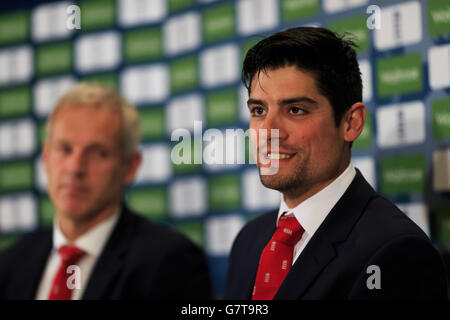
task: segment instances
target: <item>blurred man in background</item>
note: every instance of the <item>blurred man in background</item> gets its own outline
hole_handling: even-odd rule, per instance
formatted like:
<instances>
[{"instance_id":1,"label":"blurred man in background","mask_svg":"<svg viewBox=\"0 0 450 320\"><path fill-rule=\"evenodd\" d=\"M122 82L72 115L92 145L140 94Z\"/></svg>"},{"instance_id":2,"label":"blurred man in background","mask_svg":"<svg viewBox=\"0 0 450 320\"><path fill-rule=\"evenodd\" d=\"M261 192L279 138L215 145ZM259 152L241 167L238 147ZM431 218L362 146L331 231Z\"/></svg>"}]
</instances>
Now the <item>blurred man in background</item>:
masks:
<instances>
[{"instance_id":1,"label":"blurred man in background","mask_svg":"<svg viewBox=\"0 0 450 320\"><path fill-rule=\"evenodd\" d=\"M440 299L447 297L446 278L442 260L425 233L394 205L374 191L361 174L351 163L351 144L361 133L365 120L365 107L362 101L362 80L356 55L352 42L324 28L300 27L280 32L261 41L248 51L243 66L243 78L249 94L250 128L256 131L267 130L267 141L257 141L261 182L267 187L283 193L280 209L261 216L247 224L236 238L231 252L226 295L228 299L405 299L429 298ZM278 167L275 174L263 174L266 167ZM274 139L278 144L279 150L270 149ZM278 134L273 134L272 129L278 130Z\"/></svg>"},{"instance_id":2,"label":"blurred man in background","mask_svg":"<svg viewBox=\"0 0 450 320\"><path fill-rule=\"evenodd\" d=\"M82 83L75 86L58 101L47 123L47 134L43 150L43 161L48 180L48 192L56 211L53 230L40 231L27 236L15 246L0 254L0 299L202 299L210 298L211 292L208 267L202 251L182 235L151 222L130 211L123 203L124 187L132 182L141 162L141 154L138 148L140 135L138 111L118 93L97 84Z\"/></svg>"}]
</instances>

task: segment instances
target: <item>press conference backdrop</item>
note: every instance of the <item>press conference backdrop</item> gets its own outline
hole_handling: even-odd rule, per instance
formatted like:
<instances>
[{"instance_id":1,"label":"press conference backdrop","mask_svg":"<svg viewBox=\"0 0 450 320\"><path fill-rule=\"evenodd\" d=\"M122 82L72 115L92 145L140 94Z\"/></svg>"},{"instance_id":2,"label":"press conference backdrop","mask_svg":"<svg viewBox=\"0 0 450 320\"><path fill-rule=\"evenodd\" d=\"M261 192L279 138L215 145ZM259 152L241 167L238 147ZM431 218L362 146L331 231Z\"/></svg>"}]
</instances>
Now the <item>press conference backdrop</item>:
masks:
<instances>
[{"instance_id":1,"label":"press conference backdrop","mask_svg":"<svg viewBox=\"0 0 450 320\"><path fill-rule=\"evenodd\" d=\"M450 244L450 2L446 0L395 1L341 0L91 0L75 2L37 2L0 13L0 244L3 249L15 242L22 234L51 224L54 210L46 192L46 178L40 163L45 120L59 96L78 80L95 80L118 89L138 107L142 119L144 160L135 184L127 190L126 200L130 207L152 220L172 225L203 247L209 258L216 297L223 297L228 255L234 238L246 221L279 205L280 194L261 186L256 166L248 164L173 164L170 151L179 141L171 141L172 132L178 128L190 129L192 156L209 145L201 134L214 127L224 133L222 144L232 146L236 138L225 135L227 129L247 129L249 117L246 107L246 92L240 81L240 69L246 50L263 36L289 27L301 25L321 25L339 32L350 32L356 37L368 116L363 133L353 145L352 160L373 187L400 206L437 244ZM81 29L69 29L67 23L74 11L66 10L72 3L80 6ZM375 29L377 9L367 12L369 5L379 6L380 29ZM245 146L235 145L239 151L241 157ZM201 126L194 128L194 121L202 121ZM235 159L230 153L226 148L225 155Z\"/></svg>"}]
</instances>

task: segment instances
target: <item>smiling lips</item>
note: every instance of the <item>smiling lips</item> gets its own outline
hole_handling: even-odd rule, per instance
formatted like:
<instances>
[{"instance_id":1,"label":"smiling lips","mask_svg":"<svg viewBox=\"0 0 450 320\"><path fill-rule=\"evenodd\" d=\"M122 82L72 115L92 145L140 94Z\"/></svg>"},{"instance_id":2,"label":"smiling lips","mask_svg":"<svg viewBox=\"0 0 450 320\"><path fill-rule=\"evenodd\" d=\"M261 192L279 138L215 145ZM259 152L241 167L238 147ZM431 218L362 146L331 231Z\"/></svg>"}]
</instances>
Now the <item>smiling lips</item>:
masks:
<instances>
[{"instance_id":1,"label":"smiling lips","mask_svg":"<svg viewBox=\"0 0 450 320\"><path fill-rule=\"evenodd\" d=\"M292 158L295 154L296 153L292 154L277 153L279 154L273 153L268 153L267 156L270 160L279 160L288 159Z\"/></svg>"}]
</instances>

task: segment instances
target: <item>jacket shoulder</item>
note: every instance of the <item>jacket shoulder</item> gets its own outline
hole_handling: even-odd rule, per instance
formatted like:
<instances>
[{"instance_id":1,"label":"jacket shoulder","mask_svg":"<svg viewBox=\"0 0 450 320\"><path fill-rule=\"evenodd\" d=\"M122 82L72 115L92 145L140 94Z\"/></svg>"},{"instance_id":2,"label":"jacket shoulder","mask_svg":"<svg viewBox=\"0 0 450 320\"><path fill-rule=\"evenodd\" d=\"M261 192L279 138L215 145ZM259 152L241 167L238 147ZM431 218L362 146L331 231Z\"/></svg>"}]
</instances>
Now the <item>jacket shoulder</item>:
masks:
<instances>
[{"instance_id":1,"label":"jacket shoulder","mask_svg":"<svg viewBox=\"0 0 450 320\"><path fill-rule=\"evenodd\" d=\"M369 202L359 222L360 228L367 231L367 236L375 236L380 240L389 240L397 237L409 235L417 237L427 241L429 241L428 237L422 229L412 220L393 203L385 198L379 195Z\"/></svg>"},{"instance_id":2,"label":"jacket shoulder","mask_svg":"<svg viewBox=\"0 0 450 320\"><path fill-rule=\"evenodd\" d=\"M24 234L16 243L0 252L0 267L5 264L11 264L18 260L26 260L27 255L35 250L37 246L44 245L48 244L48 241L51 241L52 231L48 229L44 230L38 230L28 233Z\"/></svg>"}]
</instances>

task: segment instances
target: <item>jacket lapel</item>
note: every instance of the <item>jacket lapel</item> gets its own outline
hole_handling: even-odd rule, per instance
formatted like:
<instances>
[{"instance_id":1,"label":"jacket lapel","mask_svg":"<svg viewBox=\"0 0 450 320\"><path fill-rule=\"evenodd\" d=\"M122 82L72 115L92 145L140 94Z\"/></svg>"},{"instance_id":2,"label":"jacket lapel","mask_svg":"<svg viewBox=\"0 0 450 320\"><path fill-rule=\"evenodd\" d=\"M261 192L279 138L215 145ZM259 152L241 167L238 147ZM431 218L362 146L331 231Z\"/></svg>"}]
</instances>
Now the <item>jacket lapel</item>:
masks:
<instances>
[{"instance_id":1,"label":"jacket lapel","mask_svg":"<svg viewBox=\"0 0 450 320\"><path fill-rule=\"evenodd\" d=\"M112 287L118 283L115 280L118 276L123 266L126 252L134 232L134 221L132 216L128 209L123 205L121 215L95 266L88 282L86 290L83 295L83 300L95 300L109 298L116 299L120 298L111 296Z\"/></svg>"},{"instance_id":2,"label":"jacket lapel","mask_svg":"<svg viewBox=\"0 0 450 320\"><path fill-rule=\"evenodd\" d=\"M292 267L279 289L274 299L299 299L306 291L308 287L319 275L324 268L336 255L336 251L334 245L345 240L362 213L369 200L377 194L365 180L357 168L357 173L352 183L341 198L330 212L324 221L316 232Z\"/></svg>"}]
</instances>

